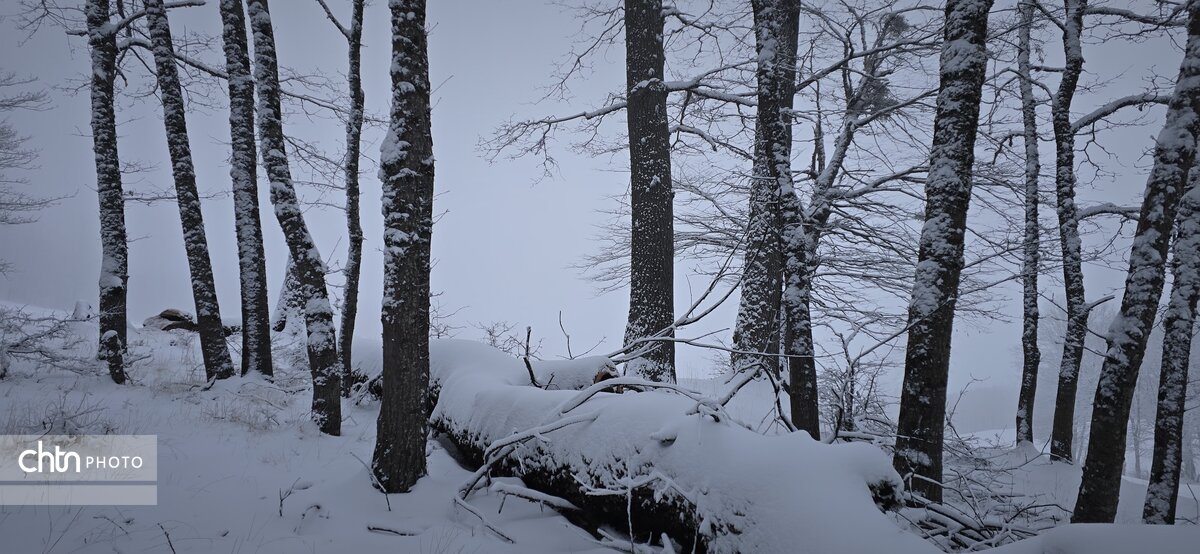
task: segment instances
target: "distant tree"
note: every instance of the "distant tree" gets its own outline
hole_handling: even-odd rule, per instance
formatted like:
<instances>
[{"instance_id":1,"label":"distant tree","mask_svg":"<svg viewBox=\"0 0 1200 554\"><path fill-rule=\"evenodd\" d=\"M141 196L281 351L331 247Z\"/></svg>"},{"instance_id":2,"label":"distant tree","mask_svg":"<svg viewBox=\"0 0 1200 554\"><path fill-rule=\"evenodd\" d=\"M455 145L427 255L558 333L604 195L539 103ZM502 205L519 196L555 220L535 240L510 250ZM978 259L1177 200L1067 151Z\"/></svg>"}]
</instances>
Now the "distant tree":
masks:
<instances>
[{"instance_id":1,"label":"distant tree","mask_svg":"<svg viewBox=\"0 0 1200 554\"><path fill-rule=\"evenodd\" d=\"M259 98L257 116L261 155L270 185L271 197L276 217L283 231L294 266L300 297L303 301L307 336L308 359L313 381L312 415L323 433L339 436L341 427L340 390L341 369L336 347L336 332L333 321L333 315L325 280L325 264L306 224L292 180L283 130L278 64L273 31L267 0L248 0L248 11L254 45L255 75Z\"/></svg>"},{"instance_id":2,"label":"distant tree","mask_svg":"<svg viewBox=\"0 0 1200 554\"><path fill-rule=\"evenodd\" d=\"M230 108L231 161L230 168L238 249L242 324L241 375L253 370L273 375L266 268L257 185L257 159L254 124L254 83L251 71L244 6L241 0L221 0L222 35Z\"/></svg>"},{"instance_id":3,"label":"distant tree","mask_svg":"<svg viewBox=\"0 0 1200 554\"><path fill-rule=\"evenodd\" d=\"M54 199L32 196L19 188L27 183L25 179L12 173L34 168L38 152L25 146L27 137L23 135L6 119L0 119L0 225L14 225L28 223L36 220L35 212L53 203ZM33 78L21 78L15 74L0 71L0 117L16 110L36 110L44 108L47 102L45 93L41 91L21 91L9 93L10 89L15 89L34 83ZM4 274L9 266L0 259L0 274Z\"/></svg>"},{"instance_id":4,"label":"distant tree","mask_svg":"<svg viewBox=\"0 0 1200 554\"><path fill-rule=\"evenodd\" d=\"M384 234L384 287L382 311L383 345L382 401L377 423L377 437L371 469L384 492L407 492L426 471L425 445L428 427L427 400L430 372L429 358L431 238L433 218L434 170L425 0L394 0L390 3L392 31L392 97L389 128L381 149L380 170L383 194Z\"/></svg>"},{"instance_id":5,"label":"distant tree","mask_svg":"<svg viewBox=\"0 0 1200 554\"><path fill-rule=\"evenodd\" d=\"M1187 44L1164 126L1155 143L1154 164L1147 181L1138 223L1129 257L1129 266L1120 311L1111 324L1107 337L1107 348L1093 402L1088 445L1078 497L1072 517L1074 523L1111 523L1116 515L1122 471L1124 465L1130 408L1149 333L1155 317L1165 278L1165 270L1170 234L1188 177L1196 157L1197 135L1200 131L1200 1L1192 0L1185 5L1189 15Z\"/></svg>"},{"instance_id":6,"label":"distant tree","mask_svg":"<svg viewBox=\"0 0 1200 554\"><path fill-rule=\"evenodd\" d=\"M673 197L667 104L668 89L664 77L665 52L663 47L664 11L662 0L625 0L626 66L627 115L630 163L630 202L632 215L630 261L630 302L625 340L626 344L658 334L674 322L674 277ZM639 375L654 381L675 382L674 343L664 341L631 365Z\"/></svg>"},{"instance_id":7,"label":"distant tree","mask_svg":"<svg viewBox=\"0 0 1200 554\"><path fill-rule=\"evenodd\" d=\"M163 107L163 116L187 258L196 313L196 321L207 380L222 379L233 375L233 367L226 343L209 253L186 123L186 112L175 59L170 26L163 0L144 0L147 24L152 43L159 93Z\"/></svg>"},{"instance_id":8,"label":"distant tree","mask_svg":"<svg viewBox=\"0 0 1200 554\"><path fill-rule=\"evenodd\" d=\"M928 177L926 187L926 210L909 312L908 337L894 463L901 475L912 475L911 489L935 501L940 501L947 384L954 314L963 264L963 250L967 213L971 196L975 140L987 62L985 47L990 0L948 0L945 9L944 37L940 69L941 85L938 93Z\"/></svg>"}]
</instances>

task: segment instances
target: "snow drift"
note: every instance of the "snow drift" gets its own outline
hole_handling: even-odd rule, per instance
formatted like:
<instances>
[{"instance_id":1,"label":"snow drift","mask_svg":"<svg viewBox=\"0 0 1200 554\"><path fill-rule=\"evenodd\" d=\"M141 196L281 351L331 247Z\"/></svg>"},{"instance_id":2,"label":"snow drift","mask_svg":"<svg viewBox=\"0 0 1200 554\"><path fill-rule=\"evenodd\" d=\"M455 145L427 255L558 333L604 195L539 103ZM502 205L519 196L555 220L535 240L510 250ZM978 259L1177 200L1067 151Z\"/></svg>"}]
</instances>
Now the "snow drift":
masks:
<instances>
[{"instance_id":1,"label":"snow drift","mask_svg":"<svg viewBox=\"0 0 1200 554\"><path fill-rule=\"evenodd\" d=\"M465 341L437 341L431 344L431 384L435 400L430 424L447 435L477 464L492 455L502 457L495 466L499 473L521 477L529 487L564 498L641 541L666 535L675 544L710 552L937 552L932 545L900 529L876 505L894 503L903 485L884 454L868 445L824 445L802 434L763 436L734 421L718 404L687 391L597 392L604 385L594 385L583 391L544 389L533 386L523 362L484 345ZM595 373L598 363L574 362L536 370L558 373Z\"/></svg>"}]
</instances>

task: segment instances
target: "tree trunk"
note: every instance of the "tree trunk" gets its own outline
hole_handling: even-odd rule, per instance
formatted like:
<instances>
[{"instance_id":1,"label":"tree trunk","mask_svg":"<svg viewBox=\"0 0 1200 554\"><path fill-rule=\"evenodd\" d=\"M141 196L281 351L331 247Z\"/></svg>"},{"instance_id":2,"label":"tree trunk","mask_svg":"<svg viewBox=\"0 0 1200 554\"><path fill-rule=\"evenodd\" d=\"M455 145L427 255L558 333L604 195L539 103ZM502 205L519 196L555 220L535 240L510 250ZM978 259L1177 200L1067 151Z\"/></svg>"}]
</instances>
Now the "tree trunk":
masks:
<instances>
[{"instance_id":1,"label":"tree trunk","mask_svg":"<svg viewBox=\"0 0 1200 554\"><path fill-rule=\"evenodd\" d=\"M1075 134L1071 124L1071 106L1081 72L1083 62L1081 40L1083 14L1087 7L1087 0L1065 0L1066 15L1063 20L1063 41L1065 61L1058 90L1052 102L1052 115L1056 149L1056 189L1057 213L1063 262L1063 276L1066 294L1066 330L1059 372L1051 441L1051 460L1072 461L1073 424L1079 372L1087 332L1088 318L1081 261L1081 246L1075 197L1074 153L1075 145Z\"/></svg>"},{"instance_id":2,"label":"tree trunk","mask_svg":"<svg viewBox=\"0 0 1200 554\"><path fill-rule=\"evenodd\" d=\"M908 339L894 463L902 475L915 474L911 488L934 501L941 501L942 455L946 393L954 313L963 261L963 245L972 186L972 170L982 86L986 72L987 58L985 47L990 0L951 0L946 4L944 38L940 67L940 87L937 99L930 163L926 188L926 210L908 320Z\"/></svg>"},{"instance_id":3,"label":"tree trunk","mask_svg":"<svg viewBox=\"0 0 1200 554\"><path fill-rule=\"evenodd\" d=\"M1200 1L1192 0L1187 5L1189 12L1188 35L1184 57L1164 125L1155 145L1154 165L1147 182L1141 211L1130 254L1130 262L1120 311L1109 329L1107 349L1094 399L1089 441L1079 493L1072 519L1074 523L1112 522L1115 518L1126 447L1126 432L1131 402L1148 338L1162 291L1170 232L1196 151L1196 136L1200 129Z\"/></svg>"},{"instance_id":4,"label":"tree trunk","mask_svg":"<svg viewBox=\"0 0 1200 554\"><path fill-rule=\"evenodd\" d=\"M428 425L427 404L430 371L429 360L430 252L434 187L434 171L425 0L393 0L391 4L392 42L392 100L389 130L381 148L380 171L383 192L384 236L384 290L382 312L383 338L383 390L372 469L384 492L407 492L426 471L425 448Z\"/></svg>"},{"instance_id":5,"label":"tree trunk","mask_svg":"<svg viewBox=\"0 0 1200 554\"><path fill-rule=\"evenodd\" d=\"M144 4L157 76L158 87L163 107L163 116L188 264L202 354L207 380L232 377L234 371L226 343L209 253L187 129L184 100L178 76L170 26L163 0L145 0Z\"/></svg>"},{"instance_id":6,"label":"tree trunk","mask_svg":"<svg viewBox=\"0 0 1200 554\"><path fill-rule=\"evenodd\" d=\"M631 211L630 304L625 339L625 344L657 334L670 326L674 320L673 279L674 263L673 198L668 121L666 103L668 94L664 81L665 54L663 48L664 18L662 0L625 0L626 66L630 165ZM675 382L674 343L660 341L657 347L629 366L636 372L649 380Z\"/></svg>"},{"instance_id":7,"label":"tree trunk","mask_svg":"<svg viewBox=\"0 0 1200 554\"><path fill-rule=\"evenodd\" d=\"M222 34L230 103L231 165L230 172L232 184L239 266L242 332L241 375L253 369L269 376L273 374L270 328L270 311L267 293L267 276L258 196L254 116L254 84L251 73L244 8L242 0L220 0L220 10L223 26Z\"/></svg>"},{"instance_id":8,"label":"tree trunk","mask_svg":"<svg viewBox=\"0 0 1200 554\"><path fill-rule=\"evenodd\" d=\"M98 355L107 362L111 378L118 384L125 383L126 377L123 358L127 343L127 310L128 250L125 224L124 203L118 148L114 101L114 79L116 75L116 52L115 29L110 25L109 0L87 0L85 7L91 63L91 120L99 202L102 257L99 284L100 337Z\"/></svg>"},{"instance_id":9,"label":"tree trunk","mask_svg":"<svg viewBox=\"0 0 1200 554\"><path fill-rule=\"evenodd\" d=\"M614 393L597 391L606 384L587 385L587 391L533 388L522 362L481 344L462 341L434 341L431 425L455 444L469 463L478 464L494 460L487 476L519 476L527 487L570 501L591 524L604 524L626 532L641 544L667 536L683 552L866 552L884 542L905 553L937 550L917 537L899 531L876 507L895 507L902 488L898 477L878 450L863 444L826 445L799 435L763 436L724 418L695 414L695 398L663 391ZM697 467L728 468L719 478ZM796 506L794 513L779 514L779 504ZM845 521L854 521L854 532L844 532ZM798 462L813 471L793 471ZM514 440L514 433L524 433L528 441Z\"/></svg>"},{"instance_id":10,"label":"tree trunk","mask_svg":"<svg viewBox=\"0 0 1200 554\"><path fill-rule=\"evenodd\" d=\"M342 395L347 397L353 384L352 345L357 313L358 293L362 261L363 231L361 226L359 200L360 195L359 180L360 154L365 98L361 82L361 59L363 14L365 0L353 0L348 40L349 46L348 76L351 104L346 126L345 183L346 204L345 208L349 241L345 269L345 288L340 330L340 353L342 364Z\"/></svg>"},{"instance_id":11,"label":"tree trunk","mask_svg":"<svg viewBox=\"0 0 1200 554\"><path fill-rule=\"evenodd\" d=\"M1032 73L1030 59L1031 37L1035 8L1032 0L1021 0L1018 9L1020 15L1018 47L1018 68L1023 122L1025 177L1024 199L1025 213L1023 244L1022 287L1022 341L1023 363L1015 426L1017 443L1034 443L1033 434L1036 390L1040 359L1040 352L1037 342L1039 317L1038 302L1038 280L1040 247L1039 208L1039 180L1040 168L1036 114L1036 99L1033 92Z\"/></svg>"},{"instance_id":12,"label":"tree trunk","mask_svg":"<svg viewBox=\"0 0 1200 554\"><path fill-rule=\"evenodd\" d=\"M305 222L291 178L283 131L278 68L273 31L267 0L248 0L248 10L254 42L255 73L259 91L258 122L262 156L271 188L271 197L276 217L283 231L294 264L298 293L304 304L309 364L313 379L312 416L324 434L340 435L340 371L332 309L326 288L324 263Z\"/></svg>"},{"instance_id":13,"label":"tree trunk","mask_svg":"<svg viewBox=\"0 0 1200 554\"><path fill-rule=\"evenodd\" d=\"M1143 514L1144 522L1148 524L1174 524L1180 482L1183 448L1183 431L1187 385L1197 300L1200 296L1200 172L1193 168L1190 174L1189 191L1182 198L1176 220L1176 230L1172 264L1173 281L1170 298L1163 322L1164 331L1162 361L1160 373L1152 466Z\"/></svg>"}]
</instances>

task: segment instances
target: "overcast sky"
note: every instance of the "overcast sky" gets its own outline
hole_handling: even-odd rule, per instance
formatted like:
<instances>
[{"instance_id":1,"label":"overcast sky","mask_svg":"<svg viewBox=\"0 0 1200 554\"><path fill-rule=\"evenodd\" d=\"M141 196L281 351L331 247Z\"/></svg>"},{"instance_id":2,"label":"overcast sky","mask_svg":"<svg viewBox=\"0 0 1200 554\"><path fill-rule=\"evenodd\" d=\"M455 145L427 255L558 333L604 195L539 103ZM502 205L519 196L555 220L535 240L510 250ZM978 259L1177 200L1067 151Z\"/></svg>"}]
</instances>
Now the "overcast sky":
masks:
<instances>
[{"instance_id":1,"label":"overcast sky","mask_svg":"<svg viewBox=\"0 0 1200 554\"><path fill-rule=\"evenodd\" d=\"M467 339L480 335L470 324L501 320L534 327L535 336L546 336L545 355L566 354L557 321L560 310L577 351L605 338L601 352L616 347L624 331L627 291L597 295L595 285L569 266L598 247L592 240L606 216L600 213L627 185L624 153L611 158L581 158L559 143L560 172L538 183L541 170L534 160L486 162L477 151L476 142L512 115L536 116L566 111L567 104L533 104L576 37L580 25L570 10L536 1L479 1L429 2L431 78L436 88L433 118L437 198L435 209L446 214L435 227L433 287ZM88 64L84 41L47 27L28 40L14 29L16 2L6 0L0 9L7 17L0 25L0 69L38 77L51 94L52 110L11 115L11 120L41 153L40 168L28 175L32 194L68 197L31 225L0 227L0 255L16 268L0 281L0 299L69 309L77 299L95 304L100 249L86 89L72 92ZM178 216L175 205L133 205L126 211L131 240L129 319L135 323L168 307L192 308ZM338 82L345 66L345 43L313 1L295 0L272 4L281 65L323 72ZM1080 114L1108 98L1142 90L1151 73L1174 78L1180 51L1164 40L1137 45L1110 41L1084 47L1090 81L1124 75L1099 96L1084 94L1075 103ZM951 389L974 375L1013 391L1020 374L1019 323L999 321L956 327ZM119 107L122 159L156 164L156 170L132 178L126 189L172 188L158 100L123 98ZM1104 142L1116 158L1104 161L1115 174L1080 192L1083 201L1135 202L1145 182L1146 150L1160 123L1161 109L1143 126L1117 131ZM201 191L216 193L229 190L227 111L221 107L191 111L188 120ZM381 284L379 189L374 175L364 176L363 221L367 236L358 321L360 339L377 335ZM205 201L204 214L224 318L237 318L238 284L231 200L226 196ZM390 45L386 1L368 7L364 35L363 75L369 111L386 113ZM623 53L619 47L597 58L593 71L574 85L576 111L596 104L623 84ZM344 221L337 211L313 209L307 218L325 256L339 261L345 253ZM172 10L171 21L177 38L186 30L215 35L219 32L217 6ZM269 208L263 214L272 302L281 280L286 246ZM287 129L339 146L344 137L340 123L292 119ZM681 260L677 268L677 304L681 310L708 283ZM679 349L680 376L703 376L711 370L710 352ZM1123 283L1120 272L1088 267L1089 297L1110 292ZM732 326L736 296L695 333ZM1011 318L1019 313L1019 292L1014 285L1001 292L1011 298L999 315ZM363 151L375 158L379 147L372 134ZM1057 366L1057 353L1047 352L1043 372ZM1052 164L1052 150L1043 144L1043 166ZM223 60L216 51L205 58L220 66ZM1046 63L1056 64L1053 44ZM346 14L344 2L333 0L335 7ZM261 187L263 206L269 207L265 188ZM378 357L359 348L364 360Z\"/></svg>"}]
</instances>

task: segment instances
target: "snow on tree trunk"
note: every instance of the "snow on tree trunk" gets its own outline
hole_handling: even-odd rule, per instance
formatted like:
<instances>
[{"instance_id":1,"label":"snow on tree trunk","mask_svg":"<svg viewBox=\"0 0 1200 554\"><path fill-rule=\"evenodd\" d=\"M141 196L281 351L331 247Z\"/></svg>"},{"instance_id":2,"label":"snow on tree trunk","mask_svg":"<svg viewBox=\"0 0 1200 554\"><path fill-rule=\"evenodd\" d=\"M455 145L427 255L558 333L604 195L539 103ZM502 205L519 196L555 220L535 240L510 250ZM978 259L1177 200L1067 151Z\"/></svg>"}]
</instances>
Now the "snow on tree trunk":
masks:
<instances>
[{"instance_id":1,"label":"snow on tree trunk","mask_svg":"<svg viewBox=\"0 0 1200 554\"><path fill-rule=\"evenodd\" d=\"M627 114L630 162L631 247L630 262L630 300L625 343L656 335L674 322L673 279L674 264L673 199L668 121L666 104L668 92L664 80L665 56L663 46L664 15L662 0L625 0ZM651 380L675 382L674 343L661 341L658 346L630 364L632 371Z\"/></svg>"},{"instance_id":2,"label":"snow on tree trunk","mask_svg":"<svg viewBox=\"0 0 1200 554\"><path fill-rule=\"evenodd\" d=\"M1082 268L1081 249L1075 194L1076 180L1074 170L1075 133L1071 124L1071 106L1083 65L1081 37L1086 0L1065 0L1066 15L1063 19L1063 42L1065 61L1058 89L1052 100L1052 116L1056 150L1056 197L1065 294L1067 328L1065 334L1058 379L1051 442L1051 460L1072 461L1074 415L1080 366L1087 332L1088 318Z\"/></svg>"},{"instance_id":3,"label":"snow on tree trunk","mask_svg":"<svg viewBox=\"0 0 1200 554\"><path fill-rule=\"evenodd\" d=\"M1107 335L1107 348L1094 398L1089 440L1078 497L1072 519L1076 523L1112 522L1115 518L1122 472L1126 451L1126 435L1131 403L1146 344L1162 293L1170 232L1196 153L1197 134L1200 130L1200 1L1192 0L1187 5L1189 11L1188 40L1164 127L1155 143L1154 164L1147 182L1138 223L1129 257L1130 262L1119 314L1114 318ZM1187 258L1196 254L1192 249Z\"/></svg>"},{"instance_id":4,"label":"snow on tree trunk","mask_svg":"<svg viewBox=\"0 0 1200 554\"><path fill-rule=\"evenodd\" d=\"M363 14L365 0L353 0L348 40L348 82L351 102L346 127L346 149L344 166L346 203L345 207L348 235L348 247L345 268L345 286L340 328L340 353L343 373L342 380L343 395L347 396L353 383L352 348L357 308L362 259L363 233L360 217L360 198L359 178L360 154L365 98L361 82L361 59Z\"/></svg>"},{"instance_id":5,"label":"snow on tree trunk","mask_svg":"<svg viewBox=\"0 0 1200 554\"><path fill-rule=\"evenodd\" d=\"M495 459L487 475L520 477L528 487L566 500L582 509L588 520L628 532L640 544L666 536L684 552L880 552L933 553L937 548L895 525L878 508L895 506L903 484L880 451L867 444L824 445L801 433L767 436L751 431L724 412L719 403L682 388L633 392L637 378L620 378L627 391L619 395L602 390L611 382L588 386L584 391L532 387L523 362L482 344L458 340L442 340L431 343L433 409L430 426L450 439L471 463Z\"/></svg>"},{"instance_id":6,"label":"snow on tree trunk","mask_svg":"<svg viewBox=\"0 0 1200 554\"><path fill-rule=\"evenodd\" d=\"M1200 296L1200 172L1193 168L1190 174L1189 190L1181 200L1176 222L1176 230L1172 264L1173 282L1168 306L1163 321L1164 333L1159 385L1152 466L1142 519L1149 524L1174 524L1179 491L1183 449L1183 428L1190 356L1196 315L1197 301Z\"/></svg>"},{"instance_id":7,"label":"snow on tree trunk","mask_svg":"<svg viewBox=\"0 0 1200 554\"><path fill-rule=\"evenodd\" d=\"M1017 443L1033 443L1034 411L1040 355L1037 339L1039 318L1038 307L1038 280L1040 247L1039 214L1039 180L1040 166L1038 146L1036 111L1037 100L1034 96L1030 58L1032 30L1035 8L1031 0L1021 0L1018 9L1020 15L1018 45L1018 71L1022 108L1025 174L1024 201L1025 212L1023 246L1022 285L1022 343L1023 363L1015 425Z\"/></svg>"},{"instance_id":8,"label":"snow on tree trunk","mask_svg":"<svg viewBox=\"0 0 1200 554\"><path fill-rule=\"evenodd\" d=\"M163 0L145 0L144 5L155 65L159 94L162 102L164 122L187 258L202 354L207 379L224 379L232 376L234 372L227 346L216 291L187 130L185 106L177 69L170 27Z\"/></svg>"},{"instance_id":9,"label":"snow on tree trunk","mask_svg":"<svg viewBox=\"0 0 1200 554\"><path fill-rule=\"evenodd\" d=\"M971 194L972 167L982 88L987 62L985 47L990 0L950 0L945 7L944 41L940 61L940 87L937 98L930 163L926 187L926 208L908 320L908 337L894 463L902 475L913 474L912 489L937 502L941 497L942 461L946 392L954 313L963 261L963 249L967 215Z\"/></svg>"},{"instance_id":10,"label":"snow on tree trunk","mask_svg":"<svg viewBox=\"0 0 1200 554\"><path fill-rule=\"evenodd\" d=\"M780 227L779 236L783 266L783 290L780 299L789 330L784 334L783 351L787 358L791 418L794 426L816 438L820 437L815 360L812 356L813 342L809 309L810 287L808 254L803 207L793 187L790 165L792 140L791 115L795 93L795 73L800 3L794 0L758 0L753 3L758 67L756 72L758 91L755 142L754 187L767 187L764 193L767 199L776 199ZM762 214L770 216L772 210L768 205ZM778 319L768 318L766 323L774 323ZM760 302L760 308L771 307Z\"/></svg>"},{"instance_id":11,"label":"snow on tree trunk","mask_svg":"<svg viewBox=\"0 0 1200 554\"><path fill-rule=\"evenodd\" d=\"M312 415L323 433L340 435L341 412L340 405L340 363L337 353L333 314L325 282L325 266L318 249L308 229L292 182L283 131L278 68L273 31L267 0L248 0L248 11L253 38L255 61L255 74L259 92L258 119L261 155L270 184L270 194L276 217L283 231L294 265L298 294L304 306L309 364L313 380Z\"/></svg>"},{"instance_id":12,"label":"snow on tree trunk","mask_svg":"<svg viewBox=\"0 0 1200 554\"><path fill-rule=\"evenodd\" d=\"M424 0L392 0L390 4L392 19L392 99L389 130L381 147L380 172L383 193L384 237L383 352L382 401L377 423L378 431L371 469L385 492L406 492L425 472L429 370L430 254L434 184L434 162L431 130L429 69Z\"/></svg>"},{"instance_id":13,"label":"snow on tree trunk","mask_svg":"<svg viewBox=\"0 0 1200 554\"><path fill-rule=\"evenodd\" d=\"M251 72L244 8L242 0L221 0L219 5L223 28L222 35L229 89L231 150L230 176L232 181L235 228L238 247L242 333L241 375L255 369L268 376L273 374L266 268L258 195L254 117L254 84Z\"/></svg>"},{"instance_id":14,"label":"snow on tree trunk","mask_svg":"<svg viewBox=\"0 0 1200 554\"><path fill-rule=\"evenodd\" d=\"M114 81L116 74L116 30L110 21L110 5L108 0L88 0L84 8L86 17L91 66L90 86L91 102L91 120L99 202L102 255L99 283L100 337L98 355L107 362L111 378L118 384L125 382L126 376L123 359L127 343L127 308L128 252L121 171L119 160L114 101Z\"/></svg>"}]
</instances>

